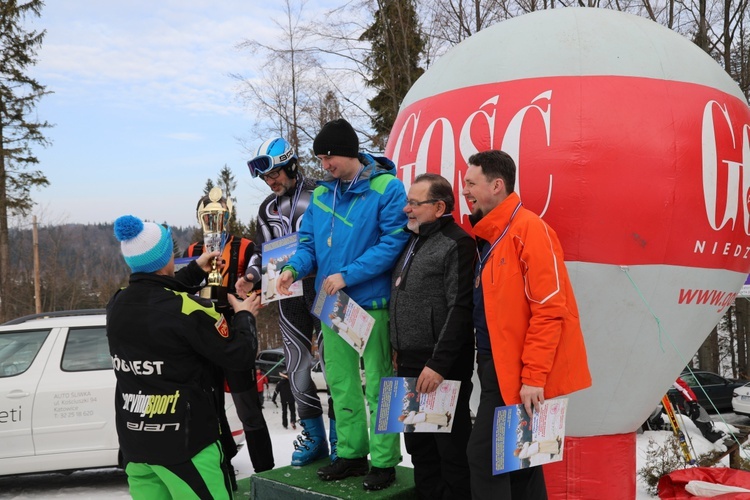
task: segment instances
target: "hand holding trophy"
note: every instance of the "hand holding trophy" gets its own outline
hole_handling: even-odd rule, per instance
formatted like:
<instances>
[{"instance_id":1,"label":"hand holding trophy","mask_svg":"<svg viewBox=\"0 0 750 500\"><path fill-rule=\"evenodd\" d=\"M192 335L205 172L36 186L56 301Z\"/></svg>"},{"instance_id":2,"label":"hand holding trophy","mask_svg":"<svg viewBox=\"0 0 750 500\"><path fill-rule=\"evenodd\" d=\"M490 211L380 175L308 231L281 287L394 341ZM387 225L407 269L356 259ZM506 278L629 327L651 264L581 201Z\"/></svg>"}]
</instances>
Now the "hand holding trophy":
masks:
<instances>
[{"instance_id":1,"label":"hand holding trophy","mask_svg":"<svg viewBox=\"0 0 750 500\"><path fill-rule=\"evenodd\" d=\"M208 195L210 201L206 203L201 202L197 208L198 219L201 226L204 238L204 252L222 252L227 239L226 229L231 213L231 199L223 203L223 191L218 187L213 187ZM212 268L208 276L206 286L201 289L200 296L221 303L227 303L227 287L223 286L223 278L218 266L218 257L213 259Z\"/></svg>"}]
</instances>

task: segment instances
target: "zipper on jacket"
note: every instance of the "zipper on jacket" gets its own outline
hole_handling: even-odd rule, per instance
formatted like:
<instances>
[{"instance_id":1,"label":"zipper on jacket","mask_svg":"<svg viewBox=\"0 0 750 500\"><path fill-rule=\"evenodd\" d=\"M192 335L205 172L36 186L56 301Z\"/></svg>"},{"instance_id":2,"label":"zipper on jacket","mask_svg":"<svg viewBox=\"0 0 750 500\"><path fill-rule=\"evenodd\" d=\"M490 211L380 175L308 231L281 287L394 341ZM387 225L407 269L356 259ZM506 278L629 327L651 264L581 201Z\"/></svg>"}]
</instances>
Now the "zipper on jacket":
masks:
<instances>
[{"instance_id":1,"label":"zipper on jacket","mask_svg":"<svg viewBox=\"0 0 750 500\"><path fill-rule=\"evenodd\" d=\"M187 402L186 405L185 431L185 435L184 446L185 450L189 450L190 421L191 423L191 409L190 402Z\"/></svg>"}]
</instances>

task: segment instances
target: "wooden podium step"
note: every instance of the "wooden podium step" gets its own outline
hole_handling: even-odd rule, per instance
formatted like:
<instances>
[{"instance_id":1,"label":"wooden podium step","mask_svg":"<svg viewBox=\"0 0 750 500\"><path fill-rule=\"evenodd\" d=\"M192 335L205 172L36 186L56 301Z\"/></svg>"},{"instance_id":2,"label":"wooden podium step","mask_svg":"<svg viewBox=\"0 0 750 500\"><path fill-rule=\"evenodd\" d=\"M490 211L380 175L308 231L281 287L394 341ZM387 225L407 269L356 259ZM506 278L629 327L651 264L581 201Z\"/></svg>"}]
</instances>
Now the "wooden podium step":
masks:
<instances>
[{"instance_id":1,"label":"wooden podium step","mask_svg":"<svg viewBox=\"0 0 750 500\"><path fill-rule=\"evenodd\" d=\"M360 498L364 495L369 499L410 500L416 498L412 468L396 466L396 481L389 487L380 491L365 491L362 484L364 476L352 477L338 481L321 481L317 475L317 469L329 463L328 457L321 460L302 467L287 466L260 473L238 481L238 490L235 494L235 499L270 500L349 499Z\"/></svg>"}]
</instances>

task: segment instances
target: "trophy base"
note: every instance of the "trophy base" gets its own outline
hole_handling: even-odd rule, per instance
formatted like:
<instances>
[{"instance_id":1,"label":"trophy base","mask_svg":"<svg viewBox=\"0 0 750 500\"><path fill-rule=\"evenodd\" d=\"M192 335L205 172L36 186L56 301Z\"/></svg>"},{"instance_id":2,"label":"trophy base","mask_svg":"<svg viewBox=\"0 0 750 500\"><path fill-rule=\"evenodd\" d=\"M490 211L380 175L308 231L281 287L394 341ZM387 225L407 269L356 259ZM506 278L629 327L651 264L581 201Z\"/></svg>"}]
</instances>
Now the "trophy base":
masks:
<instances>
[{"instance_id":1,"label":"trophy base","mask_svg":"<svg viewBox=\"0 0 750 500\"><path fill-rule=\"evenodd\" d=\"M227 293L228 295L228 288L221 286L205 286L200 290L199 294L203 299L208 299L220 305L224 305L228 304Z\"/></svg>"}]
</instances>

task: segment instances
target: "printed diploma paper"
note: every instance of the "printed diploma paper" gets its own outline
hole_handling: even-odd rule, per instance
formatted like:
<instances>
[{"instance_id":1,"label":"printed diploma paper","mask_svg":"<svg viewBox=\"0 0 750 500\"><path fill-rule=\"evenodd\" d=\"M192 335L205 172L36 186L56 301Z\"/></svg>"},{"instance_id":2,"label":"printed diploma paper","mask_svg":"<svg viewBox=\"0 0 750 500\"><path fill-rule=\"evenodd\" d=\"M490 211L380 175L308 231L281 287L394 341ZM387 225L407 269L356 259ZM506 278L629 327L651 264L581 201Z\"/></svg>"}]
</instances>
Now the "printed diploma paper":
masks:
<instances>
[{"instance_id":1,"label":"printed diploma paper","mask_svg":"<svg viewBox=\"0 0 750 500\"><path fill-rule=\"evenodd\" d=\"M289 288L291 295L283 295L276 292L276 280L281 273L283 268L294 254L298 245L299 237L297 233L294 233L262 243L261 266L261 304L267 304L271 302L303 295L302 281L298 281L292 284Z\"/></svg>"},{"instance_id":2,"label":"printed diploma paper","mask_svg":"<svg viewBox=\"0 0 750 500\"><path fill-rule=\"evenodd\" d=\"M385 377L381 379L377 418L376 433L443 432L447 433L451 432L461 381L444 380L434 392L425 394L417 393L416 389L417 377Z\"/></svg>"},{"instance_id":3,"label":"printed diploma paper","mask_svg":"<svg viewBox=\"0 0 750 500\"><path fill-rule=\"evenodd\" d=\"M339 291L332 295L328 295L321 289L317 295L311 312L323 323L337 333L362 356L364 350L375 322L374 318L342 291Z\"/></svg>"},{"instance_id":4,"label":"printed diploma paper","mask_svg":"<svg viewBox=\"0 0 750 500\"><path fill-rule=\"evenodd\" d=\"M533 411L533 418L529 418L522 404L495 408L493 454L494 459L493 472L494 475L562 460L565 431L565 421L568 398L546 400L539 411Z\"/></svg>"}]
</instances>

